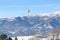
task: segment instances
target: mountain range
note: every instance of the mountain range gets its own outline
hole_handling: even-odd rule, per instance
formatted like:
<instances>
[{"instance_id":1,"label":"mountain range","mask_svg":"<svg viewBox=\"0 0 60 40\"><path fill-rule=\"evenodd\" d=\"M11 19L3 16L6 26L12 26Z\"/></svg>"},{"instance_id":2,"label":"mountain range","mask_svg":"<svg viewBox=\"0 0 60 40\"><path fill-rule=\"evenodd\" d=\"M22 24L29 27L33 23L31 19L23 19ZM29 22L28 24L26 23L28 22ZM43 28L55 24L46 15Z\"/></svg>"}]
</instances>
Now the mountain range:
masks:
<instances>
[{"instance_id":1,"label":"mountain range","mask_svg":"<svg viewBox=\"0 0 60 40\"><path fill-rule=\"evenodd\" d=\"M51 30L51 29L55 29L56 27L60 27L60 12L54 12L52 13L47 13L45 14L33 15L24 16L20 17L22 16L17 17L5 18L0 18L0 34L2 34L3 33L8 35L9 36L20 36L33 35L37 33L40 33L41 35L45 34Z\"/></svg>"}]
</instances>

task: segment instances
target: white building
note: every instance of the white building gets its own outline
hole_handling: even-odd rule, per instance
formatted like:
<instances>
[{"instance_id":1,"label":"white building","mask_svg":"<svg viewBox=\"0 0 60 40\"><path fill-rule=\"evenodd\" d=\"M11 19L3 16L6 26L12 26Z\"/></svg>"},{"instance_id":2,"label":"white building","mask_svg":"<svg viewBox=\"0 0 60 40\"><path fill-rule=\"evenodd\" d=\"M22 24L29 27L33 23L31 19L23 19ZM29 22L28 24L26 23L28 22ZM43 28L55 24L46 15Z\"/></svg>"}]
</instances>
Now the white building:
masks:
<instances>
[{"instance_id":1,"label":"white building","mask_svg":"<svg viewBox=\"0 0 60 40\"><path fill-rule=\"evenodd\" d=\"M37 37L31 36L18 36L17 39L20 40L37 40ZM13 40L15 40L15 37L12 37Z\"/></svg>"}]
</instances>

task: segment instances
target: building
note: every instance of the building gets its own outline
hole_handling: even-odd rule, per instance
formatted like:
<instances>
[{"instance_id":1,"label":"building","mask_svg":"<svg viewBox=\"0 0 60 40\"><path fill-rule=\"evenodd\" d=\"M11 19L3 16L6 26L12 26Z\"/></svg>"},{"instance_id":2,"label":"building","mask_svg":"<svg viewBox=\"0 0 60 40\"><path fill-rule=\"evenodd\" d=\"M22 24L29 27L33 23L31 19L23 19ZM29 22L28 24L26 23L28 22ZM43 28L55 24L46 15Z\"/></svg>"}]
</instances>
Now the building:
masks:
<instances>
[{"instance_id":1,"label":"building","mask_svg":"<svg viewBox=\"0 0 60 40\"><path fill-rule=\"evenodd\" d=\"M37 40L37 37L33 36L18 36L17 39L20 40ZM13 40L15 40L15 37L12 37Z\"/></svg>"}]
</instances>

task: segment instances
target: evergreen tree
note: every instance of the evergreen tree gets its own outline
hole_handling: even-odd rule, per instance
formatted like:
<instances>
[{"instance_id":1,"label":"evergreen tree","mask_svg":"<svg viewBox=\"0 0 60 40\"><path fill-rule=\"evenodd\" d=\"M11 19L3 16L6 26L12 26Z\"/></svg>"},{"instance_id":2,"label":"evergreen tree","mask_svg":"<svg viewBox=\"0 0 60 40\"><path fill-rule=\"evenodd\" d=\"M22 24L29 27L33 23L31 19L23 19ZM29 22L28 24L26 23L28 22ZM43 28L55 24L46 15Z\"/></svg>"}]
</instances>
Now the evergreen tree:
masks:
<instances>
[{"instance_id":1,"label":"evergreen tree","mask_svg":"<svg viewBox=\"0 0 60 40\"><path fill-rule=\"evenodd\" d=\"M6 40L12 40L12 38L10 37Z\"/></svg>"},{"instance_id":2,"label":"evergreen tree","mask_svg":"<svg viewBox=\"0 0 60 40\"><path fill-rule=\"evenodd\" d=\"M0 40L6 40L7 39L7 35L5 34L1 34L0 36Z\"/></svg>"},{"instance_id":3,"label":"evergreen tree","mask_svg":"<svg viewBox=\"0 0 60 40\"><path fill-rule=\"evenodd\" d=\"M18 40L17 36L16 38L15 36L15 40Z\"/></svg>"}]
</instances>

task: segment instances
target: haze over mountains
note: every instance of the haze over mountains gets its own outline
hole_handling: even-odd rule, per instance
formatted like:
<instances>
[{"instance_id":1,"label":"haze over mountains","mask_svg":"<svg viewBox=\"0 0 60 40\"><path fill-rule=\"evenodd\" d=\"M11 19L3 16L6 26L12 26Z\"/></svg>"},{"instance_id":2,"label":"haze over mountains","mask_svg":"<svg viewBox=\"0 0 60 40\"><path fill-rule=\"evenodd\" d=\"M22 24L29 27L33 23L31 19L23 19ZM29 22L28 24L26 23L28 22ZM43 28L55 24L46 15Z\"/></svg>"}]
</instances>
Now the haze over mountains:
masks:
<instances>
[{"instance_id":1,"label":"haze over mountains","mask_svg":"<svg viewBox=\"0 0 60 40\"><path fill-rule=\"evenodd\" d=\"M60 10L59 12L55 12L48 14L42 14L31 16L24 16L22 17L18 16L20 17L8 18L0 18L0 34L4 33L8 35L9 36L21 36L30 35L34 35L34 34L39 32L40 34L41 32L41 35L45 34L51 30L52 29L57 28L55 27L60 27Z\"/></svg>"}]
</instances>

